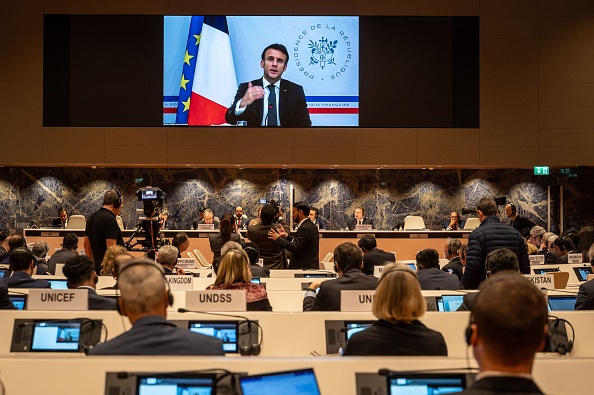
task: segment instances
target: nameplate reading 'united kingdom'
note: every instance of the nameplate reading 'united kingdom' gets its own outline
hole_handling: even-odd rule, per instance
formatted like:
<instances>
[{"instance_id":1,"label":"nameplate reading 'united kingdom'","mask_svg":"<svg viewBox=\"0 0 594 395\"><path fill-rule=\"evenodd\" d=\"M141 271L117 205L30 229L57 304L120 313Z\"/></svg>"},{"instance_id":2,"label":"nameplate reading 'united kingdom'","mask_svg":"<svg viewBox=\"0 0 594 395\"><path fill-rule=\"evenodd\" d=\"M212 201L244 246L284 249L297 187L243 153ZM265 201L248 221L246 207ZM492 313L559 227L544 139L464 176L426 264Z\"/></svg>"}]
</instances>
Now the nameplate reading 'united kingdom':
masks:
<instances>
[{"instance_id":1,"label":"nameplate reading 'united kingdom'","mask_svg":"<svg viewBox=\"0 0 594 395\"><path fill-rule=\"evenodd\" d=\"M169 285L171 291L189 291L193 290L193 275L166 275L165 277Z\"/></svg>"},{"instance_id":2,"label":"nameplate reading 'united kingdom'","mask_svg":"<svg viewBox=\"0 0 594 395\"><path fill-rule=\"evenodd\" d=\"M30 289L27 304L27 309L30 310L53 311L62 311L66 310L71 311L75 311L88 310L88 290L84 289L55 290L49 289Z\"/></svg>"},{"instance_id":3,"label":"nameplate reading 'united kingdom'","mask_svg":"<svg viewBox=\"0 0 594 395\"><path fill-rule=\"evenodd\" d=\"M247 307L246 302L246 290L206 290L204 291L190 291L186 292L186 308L189 310L222 312L225 311L246 311Z\"/></svg>"},{"instance_id":4,"label":"nameplate reading 'united kingdom'","mask_svg":"<svg viewBox=\"0 0 594 395\"><path fill-rule=\"evenodd\" d=\"M371 311L375 290L341 290L341 302L340 311Z\"/></svg>"}]
</instances>

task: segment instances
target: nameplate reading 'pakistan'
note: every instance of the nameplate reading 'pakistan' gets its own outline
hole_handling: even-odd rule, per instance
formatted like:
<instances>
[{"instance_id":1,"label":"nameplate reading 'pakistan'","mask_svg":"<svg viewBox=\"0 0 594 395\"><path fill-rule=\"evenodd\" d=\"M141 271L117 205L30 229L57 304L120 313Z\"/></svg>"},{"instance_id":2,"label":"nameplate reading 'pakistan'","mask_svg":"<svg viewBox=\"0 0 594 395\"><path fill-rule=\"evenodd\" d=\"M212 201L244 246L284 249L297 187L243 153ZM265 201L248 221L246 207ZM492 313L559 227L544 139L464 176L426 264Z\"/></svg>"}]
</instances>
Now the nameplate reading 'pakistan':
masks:
<instances>
[{"instance_id":1,"label":"nameplate reading 'pakistan'","mask_svg":"<svg viewBox=\"0 0 594 395\"><path fill-rule=\"evenodd\" d=\"M529 260L531 265L537 265L535 264L541 265L545 263L545 256L541 254L536 254L538 255L529 255Z\"/></svg>"},{"instance_id":2,"label":"nameplate reading 'pakistan'","mask_svg":"<svg viewBox=\"0 0 594 395\"><path fill-rule=\"evenodd\" d=\"M193 290L193 276L189 275L166 275L165 277L170 287L170 290L175 291L189 291Z\"/></svg>"},{"instance_id":3,"label":"nameplate reading 'pakistan'","mask_svg":"<svg viewBox=\"0 0 594 395\"><path fill-rule=\"evenodd\" d=\"M552 274L548 274L544 275L522 275L528 279L536 286L540 289L544 288L549 289L555 289L554 284L554 278Z\"/></svg>"},{"instance_id":4,"label":"nameplate reading 'pakistan'","mask_svg":"<svg viewBox=\"0 0 594 395\"><path fill-rule=\"evenodd\" d=\"M73 311L88 310L88 291L84 289L58 290L46 289L30 289L27 304L27 309L30 310L53 311L62 311L66 310Z\"/></svg>"},{"instance_id":5,"label":"nameplate reading 'pakistan'","mask_svg":"<svg viewBox=\"0 0 594 395\"><path fill-rule=\"evenodd\" d=\"M371 311L375 290L341 290L341 305L340 310L343 311L355 312L356 311Z\"/></svg>"},{"instance_id":6,"label":"nameplate reading 'pakistan'","mask_svg":"<svg viewBox=\"0 0 594 395\"><path fill-rule=\"evenodd\" d=\"M246 290L206 290L204 291L190 291L186 292L186 308L189 310L222 312L225 311L246 311Z\"/></svg>"}]
</instances>

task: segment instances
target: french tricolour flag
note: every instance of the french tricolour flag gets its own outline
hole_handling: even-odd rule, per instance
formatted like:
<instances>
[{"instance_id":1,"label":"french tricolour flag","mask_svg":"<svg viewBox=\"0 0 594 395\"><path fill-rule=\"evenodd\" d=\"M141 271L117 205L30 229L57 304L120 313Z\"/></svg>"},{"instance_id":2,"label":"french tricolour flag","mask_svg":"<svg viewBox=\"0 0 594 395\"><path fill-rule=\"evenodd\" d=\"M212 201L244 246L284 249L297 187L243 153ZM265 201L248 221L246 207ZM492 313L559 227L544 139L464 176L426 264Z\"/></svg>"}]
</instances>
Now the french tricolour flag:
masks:
<instances>
[{"instance_id":1,"label":"french tricolour flag","mask_svg":"<svg viewBox=\"0 0 594 395\"><path fill-rule=\"evenodd\" d=\"M233 100L237 87L237 83L230 42L226 16L205 16L201 34L200 43L193 82L188 121L188 125L209 125L226 123L224 118L227 107Z\"/></svg>"}]
</instances>

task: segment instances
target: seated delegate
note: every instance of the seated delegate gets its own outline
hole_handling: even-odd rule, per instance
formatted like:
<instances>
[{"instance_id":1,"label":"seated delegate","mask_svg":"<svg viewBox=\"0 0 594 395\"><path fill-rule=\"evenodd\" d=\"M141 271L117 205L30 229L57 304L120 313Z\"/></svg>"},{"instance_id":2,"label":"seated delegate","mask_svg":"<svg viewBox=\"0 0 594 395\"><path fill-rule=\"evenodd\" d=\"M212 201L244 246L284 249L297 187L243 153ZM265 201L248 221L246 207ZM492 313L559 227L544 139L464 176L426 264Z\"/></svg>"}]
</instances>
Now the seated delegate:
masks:
<instances>
[{"instance_id":1,"label":"seated delegate","mask_svg":"<svg viewBox=\"0 0 594 395\"><path fill-rule=\"evenodd\" d=\"M426 312L426 305L416 273L403 264L397 263L386 265L376 290L373 303L372 312L379 319L368 328L353 335L348 341L343 355L365 355L369 356L402 355L410 356L421 355L435 355L447 356L447 347L443 335L438 332L428 328L418 320Z\"/></svg>"}]
</instances>

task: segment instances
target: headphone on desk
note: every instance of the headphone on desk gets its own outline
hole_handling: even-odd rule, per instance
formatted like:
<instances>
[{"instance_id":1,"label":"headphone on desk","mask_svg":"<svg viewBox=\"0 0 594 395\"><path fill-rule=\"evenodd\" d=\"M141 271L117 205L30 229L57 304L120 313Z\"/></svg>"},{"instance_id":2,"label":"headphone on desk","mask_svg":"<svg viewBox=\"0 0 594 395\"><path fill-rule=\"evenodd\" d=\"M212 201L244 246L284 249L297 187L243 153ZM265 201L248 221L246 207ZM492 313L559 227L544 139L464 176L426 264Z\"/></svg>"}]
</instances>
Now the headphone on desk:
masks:
<instances>
[{"instance_id":1,"label":"headphone on desk","mask_svg":"<svg viewBox=\"0 0 594 395\"><path fill-rule=\"evenodd\" d=\"M142 266L151 266L161 274L167 290L167 301L169 306L173 306L174 299L170 289L170 287L164 273L161 268L151 261L142 259L142 260L134 261L122 267L118 273L118 280L123 273L133 267ZM116 306L117 310L120 315L124 315L121 309L119 301L120 295L118 295ZM116 285L117 288L117 282Z\"/></svg>"}]
</instances>

